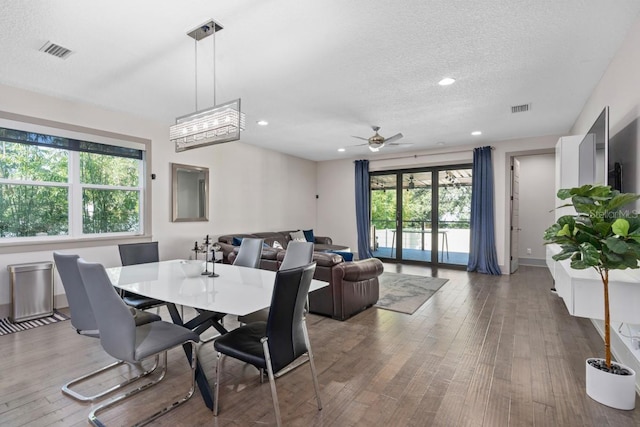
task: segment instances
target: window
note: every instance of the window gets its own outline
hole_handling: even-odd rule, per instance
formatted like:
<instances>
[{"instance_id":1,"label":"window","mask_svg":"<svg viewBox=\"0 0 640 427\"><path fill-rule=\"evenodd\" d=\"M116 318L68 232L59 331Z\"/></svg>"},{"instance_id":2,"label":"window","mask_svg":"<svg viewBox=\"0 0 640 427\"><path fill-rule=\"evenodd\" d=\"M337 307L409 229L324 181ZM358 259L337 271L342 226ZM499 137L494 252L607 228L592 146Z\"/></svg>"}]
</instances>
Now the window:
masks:
<instances>
[{"instance_id":1,"label":"window","mask_svg":"<svg viewBox=\"0 0 640 427\"><path fill-rule=\"evenodd\" d=\"M0 127L0 241L49 239L53 236L60 238L76 238L100 235L143 235L144 173L144 150L129 147L126 141L120 146L21 130Z\"/></svg>"}]
</instances>

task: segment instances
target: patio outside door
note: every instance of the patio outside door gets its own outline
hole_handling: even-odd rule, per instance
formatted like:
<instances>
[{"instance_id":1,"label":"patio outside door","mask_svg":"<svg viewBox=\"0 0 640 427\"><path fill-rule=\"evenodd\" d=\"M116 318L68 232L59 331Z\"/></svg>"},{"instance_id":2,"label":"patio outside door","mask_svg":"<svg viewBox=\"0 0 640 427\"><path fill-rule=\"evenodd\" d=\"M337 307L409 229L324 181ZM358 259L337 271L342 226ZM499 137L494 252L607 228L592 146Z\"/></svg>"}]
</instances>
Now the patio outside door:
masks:
<instances>
[{"instance_id":1,"label":"patio outside door","mask_svg":"<svg viewBox=\"0 0 640 427\"><path fill-rule=\"evenodd\" d=\"M438 255L432 249L432 175L432 171L414 172L401 173L402 187L402 202L398 236L397 243L401 249L398 259L403 260L430 262L438 262L432 258Z\"/></svg>"},{"instance_id":2,"label":"patio outside door","mask_svg":"<svg viewBox=\"0 0 640 427\"><path fill-rule=\"evenodd\" d=\"M467 266L469 251L469 226L471 199L471 168L469 164L462 167L450 167L428 168L378 173L372 173L370 178L371 192L371 210L372 248L374 256L382 259L433 264L445 264Z\"/></svg>"}]
</instances>

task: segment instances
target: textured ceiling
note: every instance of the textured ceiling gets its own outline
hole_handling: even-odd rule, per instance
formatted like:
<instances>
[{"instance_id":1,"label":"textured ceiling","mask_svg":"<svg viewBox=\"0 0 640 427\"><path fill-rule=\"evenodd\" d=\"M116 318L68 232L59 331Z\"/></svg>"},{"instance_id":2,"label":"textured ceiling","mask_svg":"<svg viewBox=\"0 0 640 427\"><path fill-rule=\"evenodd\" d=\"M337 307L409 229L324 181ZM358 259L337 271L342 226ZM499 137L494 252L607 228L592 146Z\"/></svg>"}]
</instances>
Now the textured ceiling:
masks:
<instances>
[{"instance_id":1,"label":"textured ceiling","mask_svg":"<svg viewBox=\"0 0 640 427\"><path fill-rule=\"evenodd\" d=\"M17 1L1 0L0 5L0 83L149 118L169 126L178 117L195 111L195 42L185 33L212 18L225 27L216 35L216 100L220 102L240 97L248 126L241 141L313 160L371 156L366 147L353 147L362 142L349 135L372 136L371 125L379 125L383 136L403 132L402 142L413 146L385 147L380 153L427 149L442 141L448 146L534 136L567 133L640 11L640 1L552 0L414 0L408 1L266 0L153 0L41 0ZM213 105L212 37L198 43L198 108ZM74 51L65 61L38 51L48 40ZM531 103L530 112L511 114L511 105ZM443 88L436 83L445 76L455 77L457 83ZM269 120L269 127L256 126L258 119ZM479 138L469 135L474 129L484 132ZM345 154L336 150L346 146Z\"/></svg>"}]
</instances>

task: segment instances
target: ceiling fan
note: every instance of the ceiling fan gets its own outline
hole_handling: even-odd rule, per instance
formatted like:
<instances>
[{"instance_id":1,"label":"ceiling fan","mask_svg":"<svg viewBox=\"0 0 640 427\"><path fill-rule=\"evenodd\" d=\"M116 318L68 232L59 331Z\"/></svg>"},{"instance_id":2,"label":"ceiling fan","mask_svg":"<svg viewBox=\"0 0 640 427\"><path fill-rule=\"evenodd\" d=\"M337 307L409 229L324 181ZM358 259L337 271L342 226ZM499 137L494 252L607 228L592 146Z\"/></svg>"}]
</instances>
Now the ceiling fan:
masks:
<instances>
[{"instance_id":1,"label":"ceiling fan","mask_svg":"<svg viewBox=\"0 0 640 427\"><path fill-rule=\"evenodd\" d=\"M385 146L390 145L396 146L399 145L413 145L409 143L404 144L392 142L404 137L402 133L398 133L390 137L386 138L378 134L380 127L378 126L372 126L372 128L375 133L374 135L368 138L361 137L357 136L351 136L368 142L365 144L359 144L355 146L369 145L367 146L372 152L376 152Z\"/></svg>"}]
</instances>

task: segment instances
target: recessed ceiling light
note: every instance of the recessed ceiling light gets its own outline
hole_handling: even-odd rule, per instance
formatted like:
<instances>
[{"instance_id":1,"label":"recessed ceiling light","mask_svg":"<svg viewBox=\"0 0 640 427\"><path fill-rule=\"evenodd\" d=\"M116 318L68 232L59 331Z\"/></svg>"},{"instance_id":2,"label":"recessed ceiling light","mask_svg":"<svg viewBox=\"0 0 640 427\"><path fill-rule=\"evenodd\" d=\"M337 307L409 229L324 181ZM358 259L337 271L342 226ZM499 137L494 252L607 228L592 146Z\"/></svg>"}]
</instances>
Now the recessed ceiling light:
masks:
<instances>
[{"instance_id":1,"label":"recessed ceiling light","mask_svg":"<svg viewBox=\"0 0 640 427\"><path fill-rule=\"evenodd\" d=\"M440 142L436 142L436 145L441 146L443 146L447 143L443 141L438 141Z\"/></svg>"},{"instance_id":2,"label":"recessed ceiling light","mask_svg":"<svg viewBox=\"0 0 640 427\"><path fill-rule=\"evenodd\" d=\"M450 85L454 83L455 81L456 80L450 77L446 77L444 78L438 82L439 85L444 86Z\"/></svg>"},{"instance_id":3,"label":"recessed ceiling light","mask_svg":"<svg viewBox=\"0 0 640 427\"><path fill-rule=\"evenodd\" d=\"M344 152L347 150L344 148L340 148L336 151L340 152Z\"/></svg>"},{"instance_id":4,"label":"recessed ceiling light","mask_svg":"<svg viewBox=\"0 0 640 427\"><path fill-rule=\"evenodd\" d=\"M264 120L260 120L256 122L257 124L261 126L265 126L268 125L268 121Z\"/></svg>"},{"instance_id":5,"label":"recessed ceiling light","mask_svg":"<svg viewBox=\"0 0 640 427\"><path fill-rule=\"evenodd\" d=\"M480 131L475 131L471 132L471 135L476 136L478 136L482 134L482 132Z\"/></svg>"}]
</instances>

